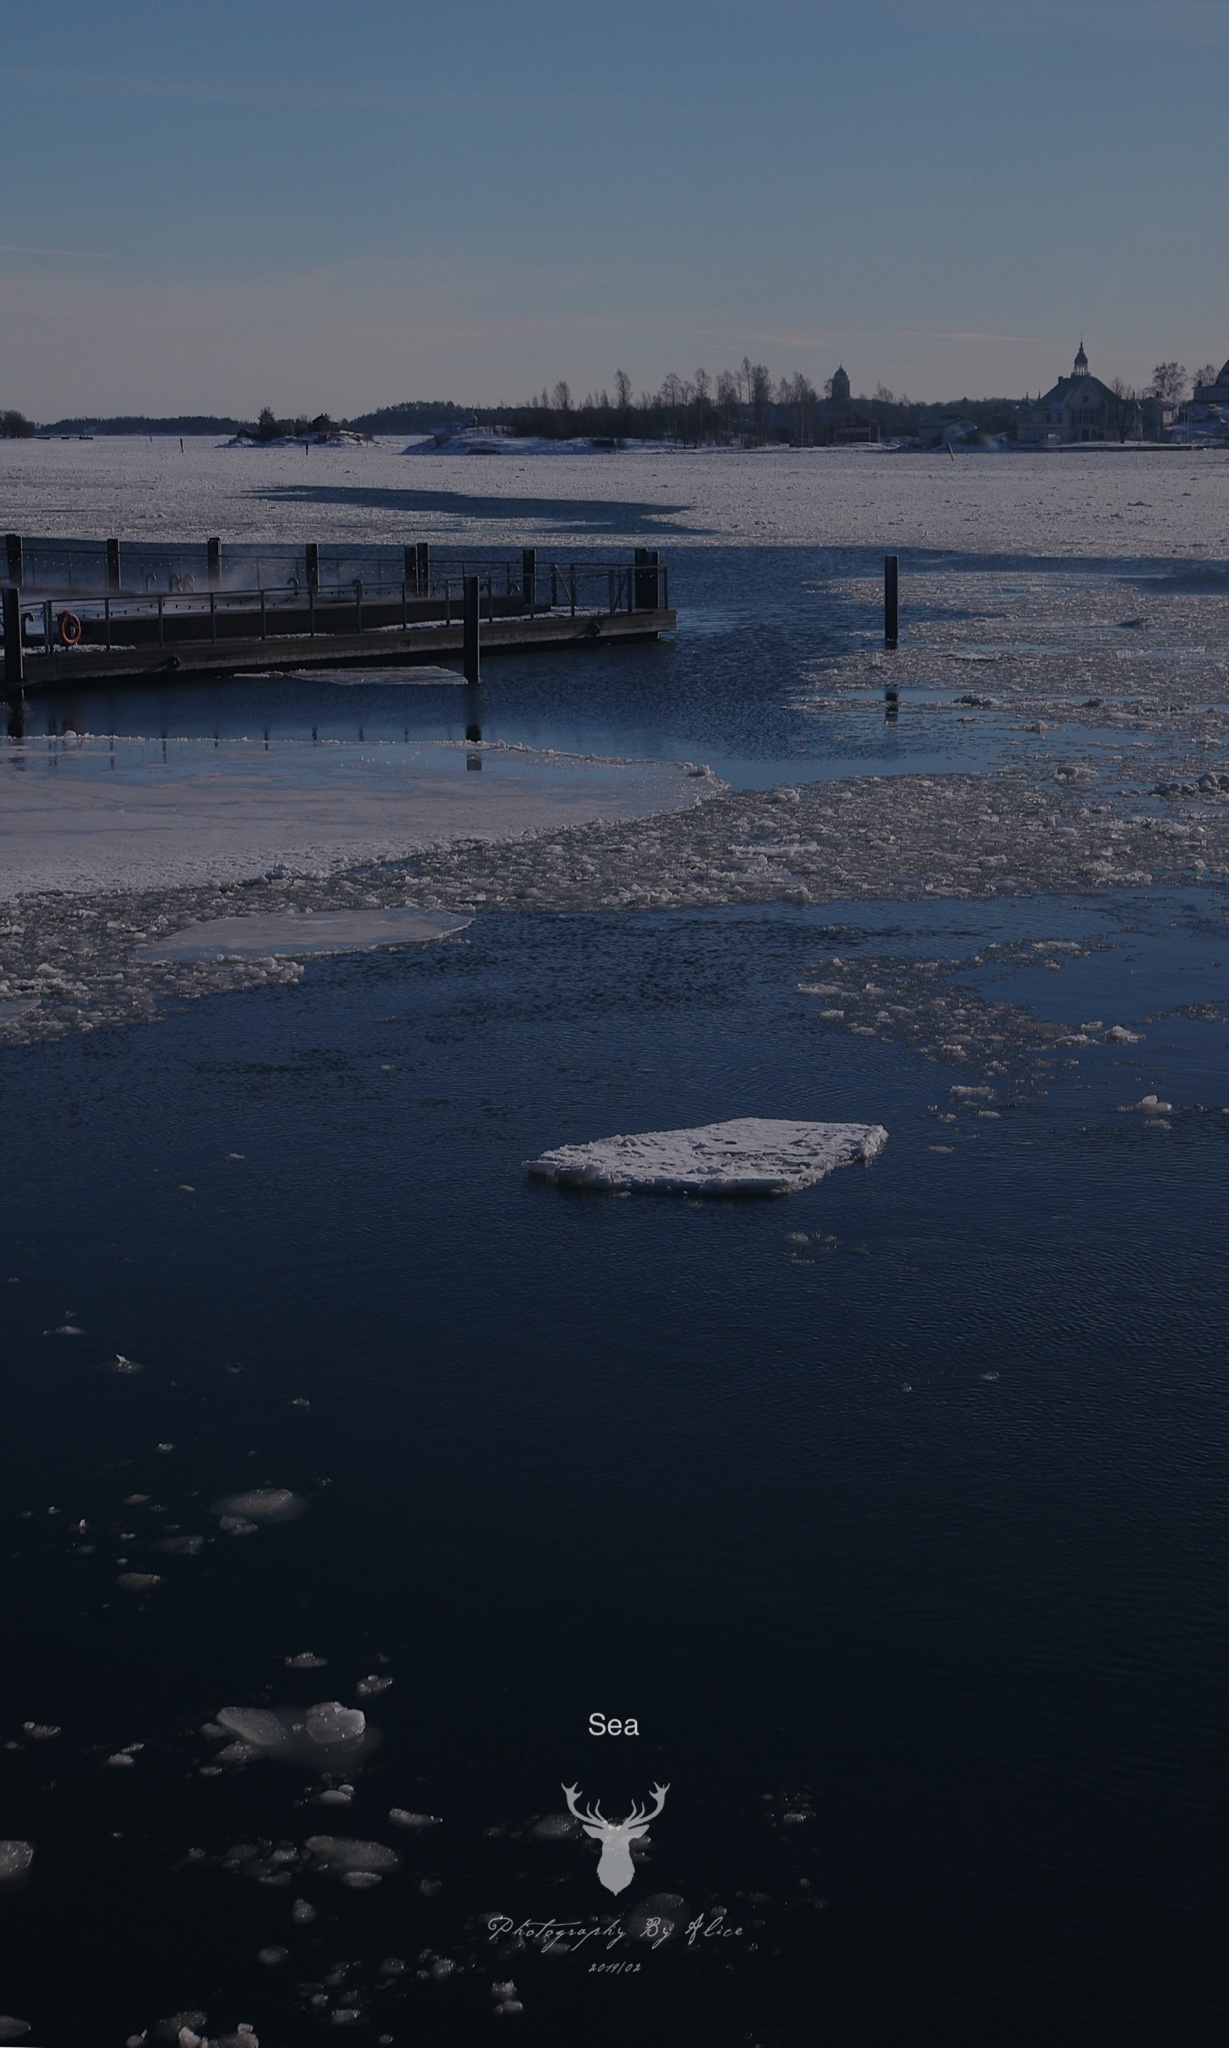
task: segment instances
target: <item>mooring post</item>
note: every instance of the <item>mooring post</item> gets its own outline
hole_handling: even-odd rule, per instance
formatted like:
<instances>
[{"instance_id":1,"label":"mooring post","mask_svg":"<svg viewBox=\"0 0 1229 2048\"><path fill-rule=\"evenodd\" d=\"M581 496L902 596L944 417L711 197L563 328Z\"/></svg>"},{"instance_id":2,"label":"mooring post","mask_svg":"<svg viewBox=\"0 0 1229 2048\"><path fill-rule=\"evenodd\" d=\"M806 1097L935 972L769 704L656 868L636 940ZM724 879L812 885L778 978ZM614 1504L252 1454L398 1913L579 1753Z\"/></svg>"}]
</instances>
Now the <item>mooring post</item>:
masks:
<instances>
[{"instance_id":1,"label":"mooring post","mask_svg":"<svg viewBox=\"0 0 1229 2048\"><path fill-rule=\"evenodd\" d=\"M107 588L111 593L119 592L121 585L121 559L120 542L118 537L109 537L106 541L106 578Z\"/></svg>"},{"instance_id":2,"label":"mooring post","mask_svg":"<svg viewBox=\"0 0 1229 2048\"><path fill-rule=\"evenodd\" d=\"M216 590L222 585L222 550L220 537L212 537L207 540L207 580L210 590Z\"/></svg>"},{"instance_id":3,"label":"mooring post","mask_svg":"<svg viewBox=\"0 0 1229 2048\"><path fill-rule=\"evenodd\" d=\"M885 555L884 564L884 628L885 646L889 649L896 649L898 644L898 607L899 559L896 554Z\"/></svg>"},{"instance_id":4,"label":"mooring post","mask_svg":"<svg viewBox=\"0 0 1229 2048\"><path fill-rule=\"evenodd\" d=\"M480 583L477 575L466 575L463 580L463 664L465 679L473 687L480 682Z\"/></svg>"},{"instance_id":5,"label":"mooring post","mask_svg":"<svg viewBox=\"0 0 1229 2048\"><path fill-rule=\"evenodd\" d=\"M6 538L7 572L8 582L13 588L20 590L23 582L23 543L19 533L7 533Z\"/></svg>"},{"instance_id":6,"label":"mooring post","mask_svg":"<svg viewBox=\"0 0 1229 2048\"><path fill-rule=\"evenodd\" d=\"M10 585L3 590L3 639L6 693L11 699L24 685L24 660L21 629L20 593L17 587Z\"/></svg>"},{"instance_id":7,"label":"mooring post","mask_svg":"<svg viewBox=\"0 0 1229 2048\"><path fill-rule=\"evenodd\" d=\"M635 610L657 610L659 606L659 551L642 547L635 550Z\"/></svg>"},{"instance_id":8,"label":"mooring post","mask_svg":"<svg viewBox=\"0 0 1229 2048\"><path fill-rule=\"evenodd\" d=\"M430 543L423 541L415 544L416 574L417 594L421 597L430 597Z\"/></svg>"},{"instance_id":9,"label":"mooring post","mask_svg":"<svg viewBox=\"0 0 1229 2048\"><path fill-rule=\"evenodd\" d=\"M318 593L319 587L319 548L317 543L307 543L305 550L305 568L306 580L309 591Z\"/></svg>"},{"instance_id":10,"label":"mooring post","mask_svg":"<svg viewBox=\"0 0 1229 2048\"><path fill-rule=\"evenodd\" d=\"M531 619L534 615L536 607L537 555L536 548L527 548L522 550L522 575L521 579L522 597L528 608Z\"/></svg>"}]
</instances>

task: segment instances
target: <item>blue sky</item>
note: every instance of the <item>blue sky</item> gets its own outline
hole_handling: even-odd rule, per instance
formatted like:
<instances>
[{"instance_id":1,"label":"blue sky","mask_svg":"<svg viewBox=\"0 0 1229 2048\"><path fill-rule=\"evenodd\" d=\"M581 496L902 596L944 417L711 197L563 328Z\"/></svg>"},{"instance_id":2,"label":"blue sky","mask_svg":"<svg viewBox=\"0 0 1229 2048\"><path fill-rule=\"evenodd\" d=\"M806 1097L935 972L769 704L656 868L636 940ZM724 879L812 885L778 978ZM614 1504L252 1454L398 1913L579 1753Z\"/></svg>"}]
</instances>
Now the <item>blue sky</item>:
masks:
<instances>
[{"instance_id":1,"label":"blue sky","mask_svg":"<svg viewBox=\"0 0 1229 2048\"><path fill-rule=\"evenodd\" d=\"M750 357L821 380L842 358L855 385L941 398L1033 390L1066 370L1082 332L1096 371L1141 382L1161 356L1197 365L1229 355L1225 125L1229 78L1229 0L849 0L641 0L418 3L414 0L247 0L192 8L140 0L0 0L0 402L45 417L76 410L358 410L412 396L501 403L566 378L578 397L626 368L636 389Z\"/></svg>"}]
</instances>

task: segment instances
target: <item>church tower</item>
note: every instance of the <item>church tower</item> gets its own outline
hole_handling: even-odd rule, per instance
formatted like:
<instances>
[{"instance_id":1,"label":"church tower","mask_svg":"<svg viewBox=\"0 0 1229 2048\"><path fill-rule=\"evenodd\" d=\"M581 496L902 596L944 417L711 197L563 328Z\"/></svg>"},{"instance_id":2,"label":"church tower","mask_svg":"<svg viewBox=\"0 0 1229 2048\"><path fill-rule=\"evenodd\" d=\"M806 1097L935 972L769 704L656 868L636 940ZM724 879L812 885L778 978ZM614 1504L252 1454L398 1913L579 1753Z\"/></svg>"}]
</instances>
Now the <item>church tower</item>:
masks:
<instances>
[{"instance_id":1,"label":"church tower","mask_svg":"<svg viewBox=\"0 0 1229 2048\"><path fill-rule=\"evenodd\" d=\"M1089 372L1089 361L1081 338L1078 352L1074 360L1073 376L1077 379L1087 376Z\"/></svg>"},{"instance_id":2,"label":"church tower","mask_svg":"<svg viewBox=\"0 0 1229 2048\"><path fill-rule=\"evenodd\" d=\"M840 405L849 405L851 394L850 380L843 366L839 366L831 378L831 396L833 403Z\"/></svg>"}]
</instances>

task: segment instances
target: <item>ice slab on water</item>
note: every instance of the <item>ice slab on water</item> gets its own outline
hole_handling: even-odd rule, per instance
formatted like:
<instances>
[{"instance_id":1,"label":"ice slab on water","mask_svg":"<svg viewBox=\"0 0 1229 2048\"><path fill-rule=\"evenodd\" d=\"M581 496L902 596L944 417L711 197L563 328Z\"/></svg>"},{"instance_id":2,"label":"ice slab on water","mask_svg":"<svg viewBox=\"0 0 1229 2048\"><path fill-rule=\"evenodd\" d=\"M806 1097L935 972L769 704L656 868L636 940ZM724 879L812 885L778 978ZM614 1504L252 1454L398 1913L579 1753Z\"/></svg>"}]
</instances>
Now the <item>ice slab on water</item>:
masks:
<instances>
[{"instance_id":1,"label":"ice slab on water","mask_svg":"<svg viewBox=\"0 0 1229 2048\"><path fill-rule=\"evenodd\" d=\"M26 1881L34 1855L33 1844L20 1840L0 1840L0 1890L18 1888Z\"/></svg>"},{"instance_id":2,"label":"ice slab on water","mask_svg":"<svg viewBox=\"0 0 1229 2048\"><path fill-rule=\"evenodd\" d=\"M636 1189L717 1195L792 1193L817 1183L838 1166L874 1160L887 1141L887 1130L879 1125L743 1118L692 1128L621 1135L586 1144L559 1147L524 1165L527 1173L559 1184L600 1189Z\"/></svg>"},{"instance_id":3,"label":"ice slab on water","mask_svg":"<svg viewBox=\"0 0 1229 2048\"><path fill-rule=\"evenodd\" d=\"M304 1513L306 1503L289 1489L262 1488L224 1497L214 1503L211 1511L220 1518L244 1520L259 1524L271 1524L296 1520Z\"/></svg>"},{"instance_id":4,"label":"ice slab on water","mask_svg":"<svg viewBox=\"0 0 1229 2048\"><path fill-rule=\"evenodd\" d=\"M371 1752L380 1743L380 1731L369 1724L361 1709L348 1709L338 1701L324 1701L305 1708L252 1709L240 1707L222 1708L216 1718L221 1727L261 1754L289 1762L306 1763L325 1771L337 1762L349 1766Z\"/></svg>"},{"instance_id":5,"label":"ice slab on water","mask_svg":"<svg viewBox=\"0 0 1229 2048\"><path fill-rule=\"evenodd\" d=\"M138 957L152 961L185 961L318 955L433 942L465 928L473 919L408 909L391 909L375 911L338 911L313 914L275 913L201 921L139 950Z\"/></svg>"},{"instance_id":6,"label":"ice slab on water","mask_svg":"<svg viewBox=\"0 0 1229 2048\"><path fill-rule=\"evenodd\" d=\"M375 1842L327 1835L314 1835L307 1838L305 1845L315 1858L320 1869L343 1876L348 1874L381 1875L394 1872L400 1868L402 1859L397 1851Z\"/></svg>"}]
</instances>

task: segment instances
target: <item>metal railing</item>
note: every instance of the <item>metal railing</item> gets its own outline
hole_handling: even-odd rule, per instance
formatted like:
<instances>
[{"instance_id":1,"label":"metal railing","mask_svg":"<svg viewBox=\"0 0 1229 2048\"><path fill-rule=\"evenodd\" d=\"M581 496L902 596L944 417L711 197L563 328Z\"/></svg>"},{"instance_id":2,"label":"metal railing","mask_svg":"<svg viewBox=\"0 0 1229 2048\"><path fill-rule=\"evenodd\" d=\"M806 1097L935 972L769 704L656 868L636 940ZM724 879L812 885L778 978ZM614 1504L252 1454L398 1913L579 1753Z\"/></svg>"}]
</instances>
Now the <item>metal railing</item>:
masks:
<instances>
[{"instance_id":1,"label":"metal railing","mask_svg":"<svg viewBox=\"0 0 1229 2048\"><path fill-rule=\"evenodd\" d=\"M31 600L27 586L20 594L21 640L30 652L69 652L73 646L110 651L140 642L202 642L405 631L417 626L461 627L464 580L477 575L481 620L492 625L499 618L597 617L669 608L668 570L660 563L536 563L532 569L460 556L433 564L426 578L355 578L349 586L317 586L298 579L280 585L233 589L152 591L145 595L127 592L81 595L65 591Z\"/></svg>"}]
</instances>

